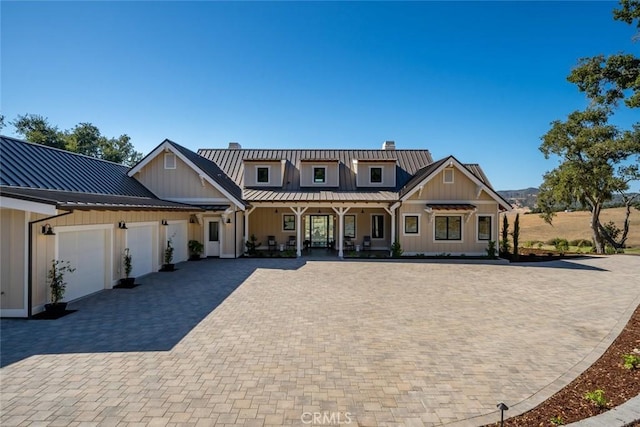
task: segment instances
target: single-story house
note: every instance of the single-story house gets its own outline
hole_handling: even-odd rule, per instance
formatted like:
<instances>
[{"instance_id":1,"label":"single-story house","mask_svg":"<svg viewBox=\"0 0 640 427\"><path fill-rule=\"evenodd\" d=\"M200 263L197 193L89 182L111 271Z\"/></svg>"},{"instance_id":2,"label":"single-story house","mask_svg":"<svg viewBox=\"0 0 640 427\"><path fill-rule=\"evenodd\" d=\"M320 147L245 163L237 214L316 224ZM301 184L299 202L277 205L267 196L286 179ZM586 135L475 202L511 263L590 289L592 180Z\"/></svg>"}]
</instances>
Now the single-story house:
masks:
<instances>
[{"instance_id":1,"label":"single-story house","mask_svg":"<svg viewBox=\"0 0 640 427\"><path fill-rule=\"evenodd\" d=\"M188 259L187 241L197 240L204 244L204 257L236 258L245 254L245 243L253 234L262 248L291 249L301 256L303 247L333 247L339 257L352 250L389 250L396 240L406 254L449 254L484 255L490 241L498 241L498 216L512 207L496 192L478 164L463 164L452 155L434 162L428 150L400 150L389 140L378 150L317 149L299 150L242 149L236 142L223 149L201 149L197 153L166 139L131 169L121 165L7 137L0 137L1 317L26 317L41 310L48 301L47 271L53 259L70 261L76 271L68 276L67 301L113 287L123 276L123 251L128 248L133 258L133 277L157 271L163 263L163 253L169 239L175 249L174 263Z\"/></svg>"}]
</instances>

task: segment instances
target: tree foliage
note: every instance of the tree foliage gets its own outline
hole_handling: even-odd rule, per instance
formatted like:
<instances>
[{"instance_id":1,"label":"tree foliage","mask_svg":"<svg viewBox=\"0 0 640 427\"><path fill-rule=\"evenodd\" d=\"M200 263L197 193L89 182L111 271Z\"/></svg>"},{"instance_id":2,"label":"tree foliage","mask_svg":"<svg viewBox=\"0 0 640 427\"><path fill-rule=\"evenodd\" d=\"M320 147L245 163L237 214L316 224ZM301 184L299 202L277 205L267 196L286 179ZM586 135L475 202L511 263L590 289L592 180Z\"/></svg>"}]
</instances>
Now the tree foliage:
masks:
<instances>
[{"instance_id":1,"label":"tree foliage","mask_svg":"<svg viewBox=\"0 0 640 427\"><path fill-rule=\"evenodd\" d=\"M628 214L625 220L624 233L615 231L619 229L608 224L603 226L600 222L600 212L605 202L611 200L614 193L621 193L624 199L630 182L640 179L638 164L640 160L640 123L633 124L630 130L621 130L608 122L622 99L628 108L640 107L640 59L630 54L622 53L606 57L602 55L581 59L568 77L590 100L590 105L583 111L575 111L569 115L566 121L552 121L550 129L542 138L540 149L546 158L557 156L560 160L559 166L545 174L538 198L538 205L545 220L551 224L555 212L558 208L569 207L577 202L591 211L591 227L597 253L604 253L606 243L615 247L623 247L628 229ZM620 0L620 9L614 10L614 19L640 26L640 2L636 0ZM632 205L630 200L625 205Z\"/></svg>"},{"instance_id":2,"label":"tree foliage","mask_svg":"<svg viewBox=\"0 0 640 427\"><path fill-rule=\"evenodd\" d=\"M15 132L23 137L28 141L81 154L131 166L136 163L142 158L142 154L136 151L128 135L124 134L116 138L109 138L103 135L97 127L90 123L79 123L72 129L61 131L57 126L51 125L45 117L33 114L25 114L17 117L12 123L15 128Z\"/></svg>"}]
</instances>

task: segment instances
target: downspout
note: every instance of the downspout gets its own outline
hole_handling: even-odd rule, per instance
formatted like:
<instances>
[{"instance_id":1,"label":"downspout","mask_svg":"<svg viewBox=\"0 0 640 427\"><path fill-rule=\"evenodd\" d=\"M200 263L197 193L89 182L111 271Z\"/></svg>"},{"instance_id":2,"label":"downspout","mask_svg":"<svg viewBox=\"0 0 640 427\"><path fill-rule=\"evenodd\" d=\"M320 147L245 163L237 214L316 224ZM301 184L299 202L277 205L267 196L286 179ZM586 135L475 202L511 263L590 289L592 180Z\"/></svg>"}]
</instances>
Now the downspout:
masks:
<instances>
[{"instance_id":1,"label":"downspout","mask_svg":"<svg viewBox=\"0 0 640 427\"><path fill-rule=\"evenodd\" d=\"M234 258L238 258L237 251L237 210L234 209Z\"/></svg>"},{"instance_id":2,"label":"downspout","mask_svg":"<svg viewBox=\"0 0 640 427\"><path fill-rule=\"evenodd\" d=\"M33 228L32 226L37 223L46 221L68 215L73 213L73 210L64 213L28 222L28 289L28 314L27 318L31 320L32 314L33 284L33 274L32 270L33 264Z\"/></svg>"}]
</instances>

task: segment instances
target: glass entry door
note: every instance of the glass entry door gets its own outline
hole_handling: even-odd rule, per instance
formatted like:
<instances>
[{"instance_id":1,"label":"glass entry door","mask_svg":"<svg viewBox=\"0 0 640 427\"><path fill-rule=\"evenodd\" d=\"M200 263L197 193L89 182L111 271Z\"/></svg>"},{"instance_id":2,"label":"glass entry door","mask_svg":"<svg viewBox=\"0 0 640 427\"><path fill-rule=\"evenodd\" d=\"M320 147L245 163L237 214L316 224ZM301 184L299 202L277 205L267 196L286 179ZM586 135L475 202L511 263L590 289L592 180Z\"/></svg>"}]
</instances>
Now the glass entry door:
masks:
<instances>
[{"instance_id":1,"label":"glass entry door","mask_svg":"<svg viewBox=\"0 0 640 427\"><path fill-rule=\"evenodd\" d=\"M334 239L333 217L329 215L310 215L305 222L305 234L306 238L310 243L310 247L330 247Z\"/></svg>"}]
</instances>

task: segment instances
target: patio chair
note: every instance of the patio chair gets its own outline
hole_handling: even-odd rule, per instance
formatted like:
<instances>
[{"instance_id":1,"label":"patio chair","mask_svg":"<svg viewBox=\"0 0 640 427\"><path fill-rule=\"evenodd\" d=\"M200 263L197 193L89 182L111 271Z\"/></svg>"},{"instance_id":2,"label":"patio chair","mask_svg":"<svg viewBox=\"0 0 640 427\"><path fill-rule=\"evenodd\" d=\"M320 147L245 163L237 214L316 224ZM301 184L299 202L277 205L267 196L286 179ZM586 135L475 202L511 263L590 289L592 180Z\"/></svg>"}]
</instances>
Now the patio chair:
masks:
<instances>
[{"instance_id":1,"label":"patio chair","mask_svg":"<svg viewBox=\"0 0 640 427\"><path fill-rule=\"evenodd\" d=\"M289 236L289 238L287 242L287 249L293 249L293 250L297 249L297 247L296 236Z\"/></svg>"},{"instance_id":2,"label":"patio chair","mask_svg":"<svg viewBox=\"0 0 640 427\"><path fill-rule=\"evenodd\" d=\"M345 237L343 246L344 246L343 250L351 251L355 250L355 244L351 238L352 237Z\"/></svg>"},{"instance_id":3,"label":"patio chair","mask_svg":"<svg viewBox=\"0 0 640 427\"><path fill-rule=\"evenodd\" d=\"M268 240L267 238L268 244L268 251L271 252L277 250L277 242L275 238L275 236L268 236Z\"/></svg>"},{"instance_id":4,"label":"patio chair","mask_svg":"<svg viewBox=\"0 0 640 427\"><path fill-rule=\"evenodd\" d=\"M371 237L367 235L363 237L362 248L363 251L370 250L371 250Z\"/></svg>"}]
</instances>

